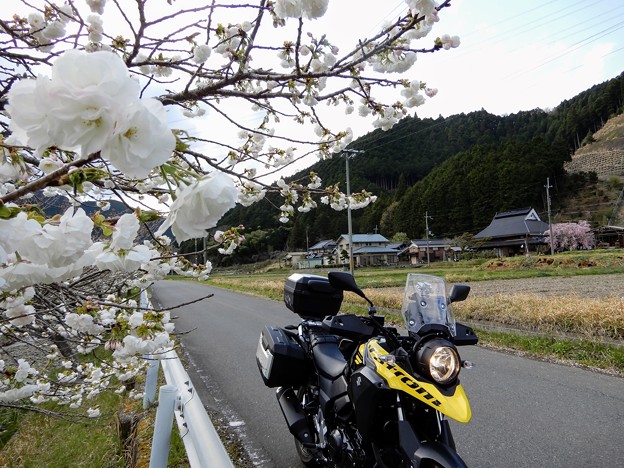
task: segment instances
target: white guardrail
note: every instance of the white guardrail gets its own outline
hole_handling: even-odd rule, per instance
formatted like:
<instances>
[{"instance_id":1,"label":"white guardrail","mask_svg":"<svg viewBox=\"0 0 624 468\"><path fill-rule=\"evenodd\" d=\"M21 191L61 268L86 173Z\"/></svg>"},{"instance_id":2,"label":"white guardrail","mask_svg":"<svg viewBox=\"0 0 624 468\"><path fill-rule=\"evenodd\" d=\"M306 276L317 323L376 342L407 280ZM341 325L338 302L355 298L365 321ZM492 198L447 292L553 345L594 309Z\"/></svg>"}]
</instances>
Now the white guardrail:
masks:
<instances>
[{"instance_id":1,"label":"white guardrail","mask_svg":"<svg viewBox=\"0 0 624 468\"><path fill-rule=\"evenodd\" d=\"M145 409L155 403L159 368L161 363L167 385L161 386L159 390L158 405L155 422L149 468L166 468L170 444L174 415L178 426L180 435L184 443L190 466L194 468L231 468L233 464L214 427L192 383L177 354L173 349L155 359L150 356L145 357L151 360L147 373L143 405ZM144 290L141 296L141 306L152 307Z\"/></svg>"}]
</instances>

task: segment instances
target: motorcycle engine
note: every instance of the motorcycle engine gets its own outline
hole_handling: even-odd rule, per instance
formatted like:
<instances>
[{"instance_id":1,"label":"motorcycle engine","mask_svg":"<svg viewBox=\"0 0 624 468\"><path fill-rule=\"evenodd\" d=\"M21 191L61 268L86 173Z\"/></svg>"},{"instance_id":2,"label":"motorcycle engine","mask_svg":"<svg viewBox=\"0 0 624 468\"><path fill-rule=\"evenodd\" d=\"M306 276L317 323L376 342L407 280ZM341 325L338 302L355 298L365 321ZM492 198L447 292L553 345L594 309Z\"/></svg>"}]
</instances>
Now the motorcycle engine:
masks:
<instances>
[{"instance_id":1,"label":"motorcycle engine","mask_svg":"<svg viewBox=\"0 0 624 468\"><path fill-rule=\"evenodd\" d=\"M344 439L343 434L340 430L334 429L328 436L328 445L333 454L339 454L343 447L343 443Z\"/></svg>"},{"instance_id":2,"label":"motorcycle engine","mask_svg":"<svg viewBox=\"0 0 624 468\"><path fill-rule=\"evenodd\" d=\"M351 430L347 427L341 427L333 429L328 435L327 440L328 450L330 457L334 462L335 466L346 467L361 468L367 465L367 458L366 453L363 447L357 431Z\"/></svg>"}]
</instances>

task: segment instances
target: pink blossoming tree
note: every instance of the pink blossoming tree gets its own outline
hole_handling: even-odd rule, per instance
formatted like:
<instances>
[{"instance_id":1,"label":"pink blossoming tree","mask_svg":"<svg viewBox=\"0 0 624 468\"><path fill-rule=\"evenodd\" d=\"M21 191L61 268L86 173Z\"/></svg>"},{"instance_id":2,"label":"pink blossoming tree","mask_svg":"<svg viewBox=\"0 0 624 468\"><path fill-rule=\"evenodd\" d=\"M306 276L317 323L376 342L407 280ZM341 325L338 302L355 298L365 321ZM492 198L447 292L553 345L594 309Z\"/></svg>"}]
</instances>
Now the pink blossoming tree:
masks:
<instances>
[{"instance_id":1,"label":"pink blossoming tree","mask_svg":"<svg viewBox=\"0 0 624 468\"><path fill-rule=\"evenodd\" d=\"M583 220L576 223L557 223L552 225L552 231L553 247L555 251L589 250L595 248L596 242L595 237L588 222ZM545 231L545 243L550 244L551 240L550 235L550 231Z\"/></svg>"}]
</instances>

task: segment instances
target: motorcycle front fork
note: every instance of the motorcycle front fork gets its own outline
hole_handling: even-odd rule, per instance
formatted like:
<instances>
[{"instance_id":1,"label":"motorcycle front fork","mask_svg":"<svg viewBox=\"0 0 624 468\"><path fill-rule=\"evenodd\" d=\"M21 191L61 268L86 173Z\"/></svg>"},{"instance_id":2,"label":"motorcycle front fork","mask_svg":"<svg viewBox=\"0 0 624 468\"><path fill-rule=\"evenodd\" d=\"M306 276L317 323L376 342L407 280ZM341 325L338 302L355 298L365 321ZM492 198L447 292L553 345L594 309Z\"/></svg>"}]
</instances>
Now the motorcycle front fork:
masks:
<instances>
[{"instance_id":1,"label":"motorcycle front fork","mask_svg":"<svg viewBox=\"0 0 624 468\"><path fill-rule=\"evenodd\" d=\"M436 441L455 449L455 445L448 421L445 415L436 410L432 409L430 410L435 412L435 420L437 424L437 434L434 438ZM397 412L397 418L399 422L399 425L405 424L406 425L410 423L406 421L400 396L397 392L397 400L396 404Z\"/></svg>"},{"instance_id":2,"label":"motorcycle front fork","mask_svg":"<svg viewBox=\"0 0 624 468\"><path fill-rule=\"evenodd\" d=\"M448 428L448 421L445 415L436 410L432 409L430 410L435 412L438 431L437 432L441 439L441 442L446 443L446 438L450 436L450 432ZM397 421L406 421L400 395L397 391L397 399L396 403L397 413Z\"/></svg>"}]
</instances>

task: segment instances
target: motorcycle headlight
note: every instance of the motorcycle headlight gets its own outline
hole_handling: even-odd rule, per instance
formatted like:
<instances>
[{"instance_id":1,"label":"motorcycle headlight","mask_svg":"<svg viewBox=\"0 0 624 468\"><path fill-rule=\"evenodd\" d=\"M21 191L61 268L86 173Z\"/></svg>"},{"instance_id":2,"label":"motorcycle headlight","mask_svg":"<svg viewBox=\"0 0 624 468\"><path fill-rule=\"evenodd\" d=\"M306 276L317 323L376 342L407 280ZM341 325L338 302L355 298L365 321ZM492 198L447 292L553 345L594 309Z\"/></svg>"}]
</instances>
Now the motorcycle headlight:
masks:
<instances>
[{"instance_id":1,"label":"motorcycle headlight","mask_svg":"<svg viewBox=\"0 0 624 468\"><path fill-rule=\"evenodd\" d=\"M423 372L436 382L443 385L449 384L456 379L460 371L461 363L459 356L455 347L449 341L434 339L425 344L418 352L418 366L421 372Z\"/></svg>"}]
</instances>

